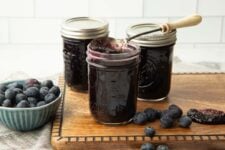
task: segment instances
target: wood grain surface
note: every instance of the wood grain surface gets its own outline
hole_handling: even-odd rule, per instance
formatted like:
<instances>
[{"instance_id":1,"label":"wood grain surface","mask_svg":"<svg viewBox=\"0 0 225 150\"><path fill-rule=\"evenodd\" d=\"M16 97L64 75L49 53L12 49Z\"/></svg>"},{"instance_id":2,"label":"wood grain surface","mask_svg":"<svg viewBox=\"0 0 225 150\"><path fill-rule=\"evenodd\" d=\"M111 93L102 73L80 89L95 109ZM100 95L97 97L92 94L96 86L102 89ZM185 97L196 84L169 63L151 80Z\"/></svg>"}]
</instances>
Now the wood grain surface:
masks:
<instances>
[{"instance_id":1,"label":"wood grain surface","mask_svg":"<svg viewBox=\"0 0 225 150\"><path fill-rule=\"evenodd\" d=\"M158 120L154 122L143 125L136 125L131 123L127 125L117 126L110 126L97 123L92 117L89 111L88 101L88 97L87 93L74 92L67 86L63 87L63 77L60 77L60 84L65 91L63 100L55 119L53 123L51 141L54 148L59 149L106 149L106 145L110 149L139 149L141 144L149 141L157 144L162 143L167 143L171 149L194 149L197 145L199 150L210 150L212 149L225 150L225 125L205 125L193 123L190 129L184 129L177 126L170 129L162 129L159 124ZM225 74L179 74L172 76L172 85L170 93L167 99L161 102L148 102L138 101L138 111L142 111L146 108L150 107L162 110L167 108L169 104L176 104L180 106L186 115L187 110L191 108L213 108L225 111ZM145 126L153 126L156 130L156 134L153 138L145 137L143 130Z\"/></svg>"}]
</instances>

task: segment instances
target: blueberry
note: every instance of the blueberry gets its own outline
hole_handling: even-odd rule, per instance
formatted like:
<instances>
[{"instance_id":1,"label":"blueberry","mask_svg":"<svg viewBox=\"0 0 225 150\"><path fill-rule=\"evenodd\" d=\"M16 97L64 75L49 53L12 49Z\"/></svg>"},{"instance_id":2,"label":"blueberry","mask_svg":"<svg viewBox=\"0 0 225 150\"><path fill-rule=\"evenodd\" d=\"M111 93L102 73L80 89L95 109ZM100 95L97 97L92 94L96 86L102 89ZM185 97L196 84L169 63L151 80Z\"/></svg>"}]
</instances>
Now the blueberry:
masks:
<instances>
[{"instance_id":1,"label":"blueberry","mask_svg":"<svg viewBox=\"0 0 225 150\"><path fill-rule=\"evenodd\" d=\"M48 87L41 87L39 91L40 93L40 98L44 100L44 98L48 93L49 91Z\"/></svg>"},{"instance_id":2,"label":"blueberry","mask_svg":"<svg viewBox=\"0 0 225 150\"><path fill-rule=\"evenodd\" d=\"M27 98L28 97L24 94L22 93L18 93L20 94L17 94L15 100L16 98L16 103L18 103L23 100L26 100Z\"/></svg>"},{"instance_id":3,"label":"blueberry","mask_svg":"<svg viewBox=\"0 0 225 150\"><path fill-rule=\"evenodd\" d=\"M4 100L5 100L5 96L2 94L0 94L0 104L1 106Z\"/></svg>"},{"instance_id":4,"label":"blueberry","mask_svg":"<svg viewBox=\"0 0 225 150\"><path fill-rule=\"evenodd\" d=\"M24 94L29 97L38 97L39 95L39 89L36 87L30 87L25 90L27 91L24 91Z\"/></svg>"},{"instance_id":5,"label":"blueberry","mask_svg":"<svg viewBox=\"0 0 225 150\"><path fill-rule=\"evenodd\" d=\"M158 145L156 149L157 150L169 150L169 147L166 145Z\"/></svg>"},{"instance_id":6,"label":"blueberry","mask_svg":"<svg viewBox=\"0 0 225 150\"><path fill-rule=\"evenodd\" d=\"M23 85L17 82L13 82L13 83L7 85L7 88L10 89L16 88L23 89Z\"/></svg>"},{"instance_id":7,"label":"blueberry","mask_svg":"<svg viewBox=\"0 0 225 150\"><path fill-rule=\"evenodd\" d=\"M28 101L24 100L20 101L16 106L18 108L26 108L30 106Z\"/></svg>"},{"instance_id":8,"label":"blueberry","mask_svg":"<svg viewBox=\"0 0 225 150\"><path fill-rule=\"evenodd\" d=\"M36 105L32 103L31 104L30 102L29 107L36 107Z\"/></svg>"},{"instance_id":9,"label":"blueberry","mask_svg":"<svg viewBox=\"0 0 225 150\"><path fill-rule=\"evenodd\" d=\"M181 114L182 116L182 112L181 112L177 109L167 109L169 110L165 110L162 112L162 116L166 116L164 115L168 116L173 119L177 119L180 118Z\"/></svg>"},{"instance_id":10,"label":"blueberry","mask_svg":"<svg viewBox=\"0 0 225 150\"><path fill-rule=\"evenodd\" d=\"M42 106L46 104L45 101L40 101L37 103L37 107Z\"/></svg>"},{"instance_id":11,"label":"blueberry","mask_svg":"<svg viewBox=\"0 0 225 150\"><path fill-rule=\"evenodd\" d=\"M25 82L26 85L31 84L29 85L39 84L40 86L40 82L36 79L27 79Z\"/></svg>"},{"instance_id":12,"label":"blueberry","mask_svg":"<svg viewBox=\"0 0 225 150\"><path fill-rule=\"evenodd\" d=\"M5 84L0 84L0 90L1 92L5 92L7 88Z\"/></svg>"},{"instance_id":13,"label":"blueberry","mask_svg":"<svg viewBox=\"0 0 225 150\"><path fill-rule=\"evenodd\" d=\"M15 98L16 94L16 92L12 89L7 89L5 92L5 98L8 99L13 100Z\"/></svg>"},{"instance_id":14,"label":"blueberry","mask_svg":"<svg viewBox=\"0 0 225 150\"><path fill-rule=\"evenodd\" d=\"M47 80L43 81L41 85L43 86L41 87L48 87L49 89L53 86L53 82L50 80Z\"/></svg>"},{"instance_id":15,"label":"blueberry","mask_svg":"<svg viewBox=\"0 0 225 150\"><path fill-rule=\"evenodd\" d=\"M146 127L144 130L146 136L151 137L153 137L155 134L155 129L151 127Z\"/></svg>"},{"instance_id":16,"label":"blueberry","mask_svg":"<svg viewBox=\"0 0 225 150\"><path fill-rule=\"evenodd\" d=\"M155 150L155 146L153 144L149 143L146 143L142 144L140 149L143 150Z\"/></svg>"},{"instance_id":17,"label":"blueberry","mask_svg":"<svg viewBox=\"0 0 225 150\"><path fill-rule=\"evenodd\" d=\"M18 94L19 93L23 93L22 89L18 88L13 88L14 91Z\"/></svg>"},{"instance_id":18,"label":"blueberry","mask_svg":"<svg viewBox=\"0 0 225 150\"><path fill-rule=\"evenodd\" d=\"M48 103L49 103L55 100L56 98L56 96L52 93L50 93L46 95L45 98L45 102Z\"/></svg>"},{"instance_id":19,"label":"blueberry","mask_svg":"<svg viewBox=\"0 0 225 150\"><path fill-rule=\"evenodd\" d=\"M174 104L173 104L171 105L170 105L168 109L170 112L171 117L175 119L180 118L182 116L183 112L181 108Z\"/></svg>"},{"instance_id":20,"label":"blueberry","mask_svg":"<svg viewBox=\"0 0 225 150\"><path fill-rule=\"evenodd\" d=\"M49 93L52 93L56 95L57 96L59 96L60 92L60 88L57 86L53 86L49 91Z\"/></svg>"},{"instance_id":21,"label":"blueberry","mask_svg":"<svg viewBox=\"0 0 225 150\"><path fill-rule=\"evenodd\" d=\"M173 122L174 122L172 118L166 115L165 115L161 117L160 122L162 128L171 128L173 126Z\"/></svg>"},{"instance_id":22,"label":"blueberry","mask_svg":"<svg viewBox=\"0 0 225 150\"><path fill-rule=\"evenodd\" d=\"M2 106L7 107L11 107L12 105L12 103L10 99L7 99L3 101Z\"/></svg>"},{"instance_id":23,"label":"blueberry","mask_svg":"<svg viewBox=\"0 0 225 150\"><path fill-rule=\"evenodd\" d=\"M138 124L145 124L147 122L148 118L146 114L147 113L142 112L138 112L134 115L133 119L133 123Z\"/></svg>"},{"instance_id":24,"label":"blueberry","mask_svg":"<svg viewBox=\"0 0 225 150\"><path fill-rule=\"evenodd\" d=\"M192 123L192 119L190 117L186 116L182 116L179 120L178 123L179 121L179 126L183 128L189 128Z\"/></svg>"},{"instance_id":25,"label":"blueberry","mask_svg":"<svg viewBox=\"0 0 225 150\"><path fill-rule=\"evenodd\" d=\"M148 108L144 110L144 112L147 116L149 122L150 120L150 122L155 120L156 118L157 120L157 111L156 110L151 108Z\"/></svg>"},{"instance_id":26,"label":"blueberry","mask_svg":"<svg viewBox=\"0 0 225 150\"><path fill-rule=\"evenodd\" d=\"M38 101L37 98L33 97L28 97L27 99L30 104L32 103L32 104L36 105Z\"/></svg>"}]
</instances>

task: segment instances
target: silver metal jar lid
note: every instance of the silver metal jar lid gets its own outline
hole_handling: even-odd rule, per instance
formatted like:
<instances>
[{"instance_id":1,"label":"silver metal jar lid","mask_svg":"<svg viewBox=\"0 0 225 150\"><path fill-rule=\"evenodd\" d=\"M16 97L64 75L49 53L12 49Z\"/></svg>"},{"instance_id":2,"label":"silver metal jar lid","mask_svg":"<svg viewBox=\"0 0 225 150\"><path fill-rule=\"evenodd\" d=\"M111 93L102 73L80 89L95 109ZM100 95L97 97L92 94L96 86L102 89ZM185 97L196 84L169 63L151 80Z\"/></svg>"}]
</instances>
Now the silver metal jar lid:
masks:
<instances>
[{"instance_id":1,"label":"silver metal jar lid","mask_svg":"<svg viewBox=\"0 0 225 150\"><path fill-rule=\"evenodd\" d=\"M75 18L71 18L64 21L61 27L61 33L63 37L71 38L76 39L93 39L101 37L107 36L109 32L108 29L108 22L102 19L93 18L87 17L77 17Z\"/></svg>"},{"instance_id":2,"label":"silver metal jar lid","mask_svg":"<svg viewBox=\"0 0 225 150\"><path fill-rule=\"evenodd\" d=\"M165 34L160 31L144 35L143 35L132 40L132 42L133 42L140 46L155 47L159 47L174 44L176 41L176 30L173 31L169 33ZM147 31L154 29L159 28L159 25L150 23L142 23L140 24L136 24L128 27L126 31L128 37L141 33Z\"/></svg>"}]
</instances>

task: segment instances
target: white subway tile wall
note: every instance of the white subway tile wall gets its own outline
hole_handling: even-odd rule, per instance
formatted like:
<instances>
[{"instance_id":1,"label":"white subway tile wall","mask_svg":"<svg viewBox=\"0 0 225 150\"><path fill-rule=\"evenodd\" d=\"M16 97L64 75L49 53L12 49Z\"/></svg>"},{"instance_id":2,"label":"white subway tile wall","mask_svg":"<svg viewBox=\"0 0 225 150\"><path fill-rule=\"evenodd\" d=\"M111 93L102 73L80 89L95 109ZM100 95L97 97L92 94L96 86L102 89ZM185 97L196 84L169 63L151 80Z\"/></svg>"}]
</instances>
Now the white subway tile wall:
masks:
<instances>
[{"instance_id":1,"label":"white subway tile wall","mask_svg":"<svg viewBox=\"0 0 225 150\"><path fill-rule=\"evenodd\" d=\"M196 12L203 15L203 21L200 26L178 30L178 39L174 55L185 61L194 62L198 61L225 62L225 0L144 0L0 0L0 51L17 51L27 49L27 45L29 45L30 50L37 50L37 45L41 45L40 49L48 50L50 45L56 45L50 51L55 48L57 50L61 48L62 42L60 32L60 25L63 20L69 17L85 16L100 17L107 19L110 24L110 36L121 38L125 37L125 31L128 26L135 23L145 22L160 23L177 19Z\"/></svg>"}]
</instances>

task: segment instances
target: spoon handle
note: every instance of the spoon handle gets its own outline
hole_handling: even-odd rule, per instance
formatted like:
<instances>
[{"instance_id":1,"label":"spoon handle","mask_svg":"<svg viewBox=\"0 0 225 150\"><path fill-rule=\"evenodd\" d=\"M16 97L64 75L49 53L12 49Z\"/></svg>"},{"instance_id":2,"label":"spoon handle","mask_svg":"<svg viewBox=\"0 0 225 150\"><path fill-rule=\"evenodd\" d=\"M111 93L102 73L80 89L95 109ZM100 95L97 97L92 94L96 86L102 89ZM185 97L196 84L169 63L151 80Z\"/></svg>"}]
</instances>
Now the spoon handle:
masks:
<instances>
[{"instance_id":1,"label":"spoon handle","mask_svg":"<svg viewBox=\"0 0 225 150\"><path fill-rule=\"evenodd\" d=\"M163 33L167 33L172 31L174 29L186 27L194 26L198 24L202 21L202 17L199 15L191 15L176 21L167 23L161 25L162 31Z\"/></svg>"}]
</instances>

